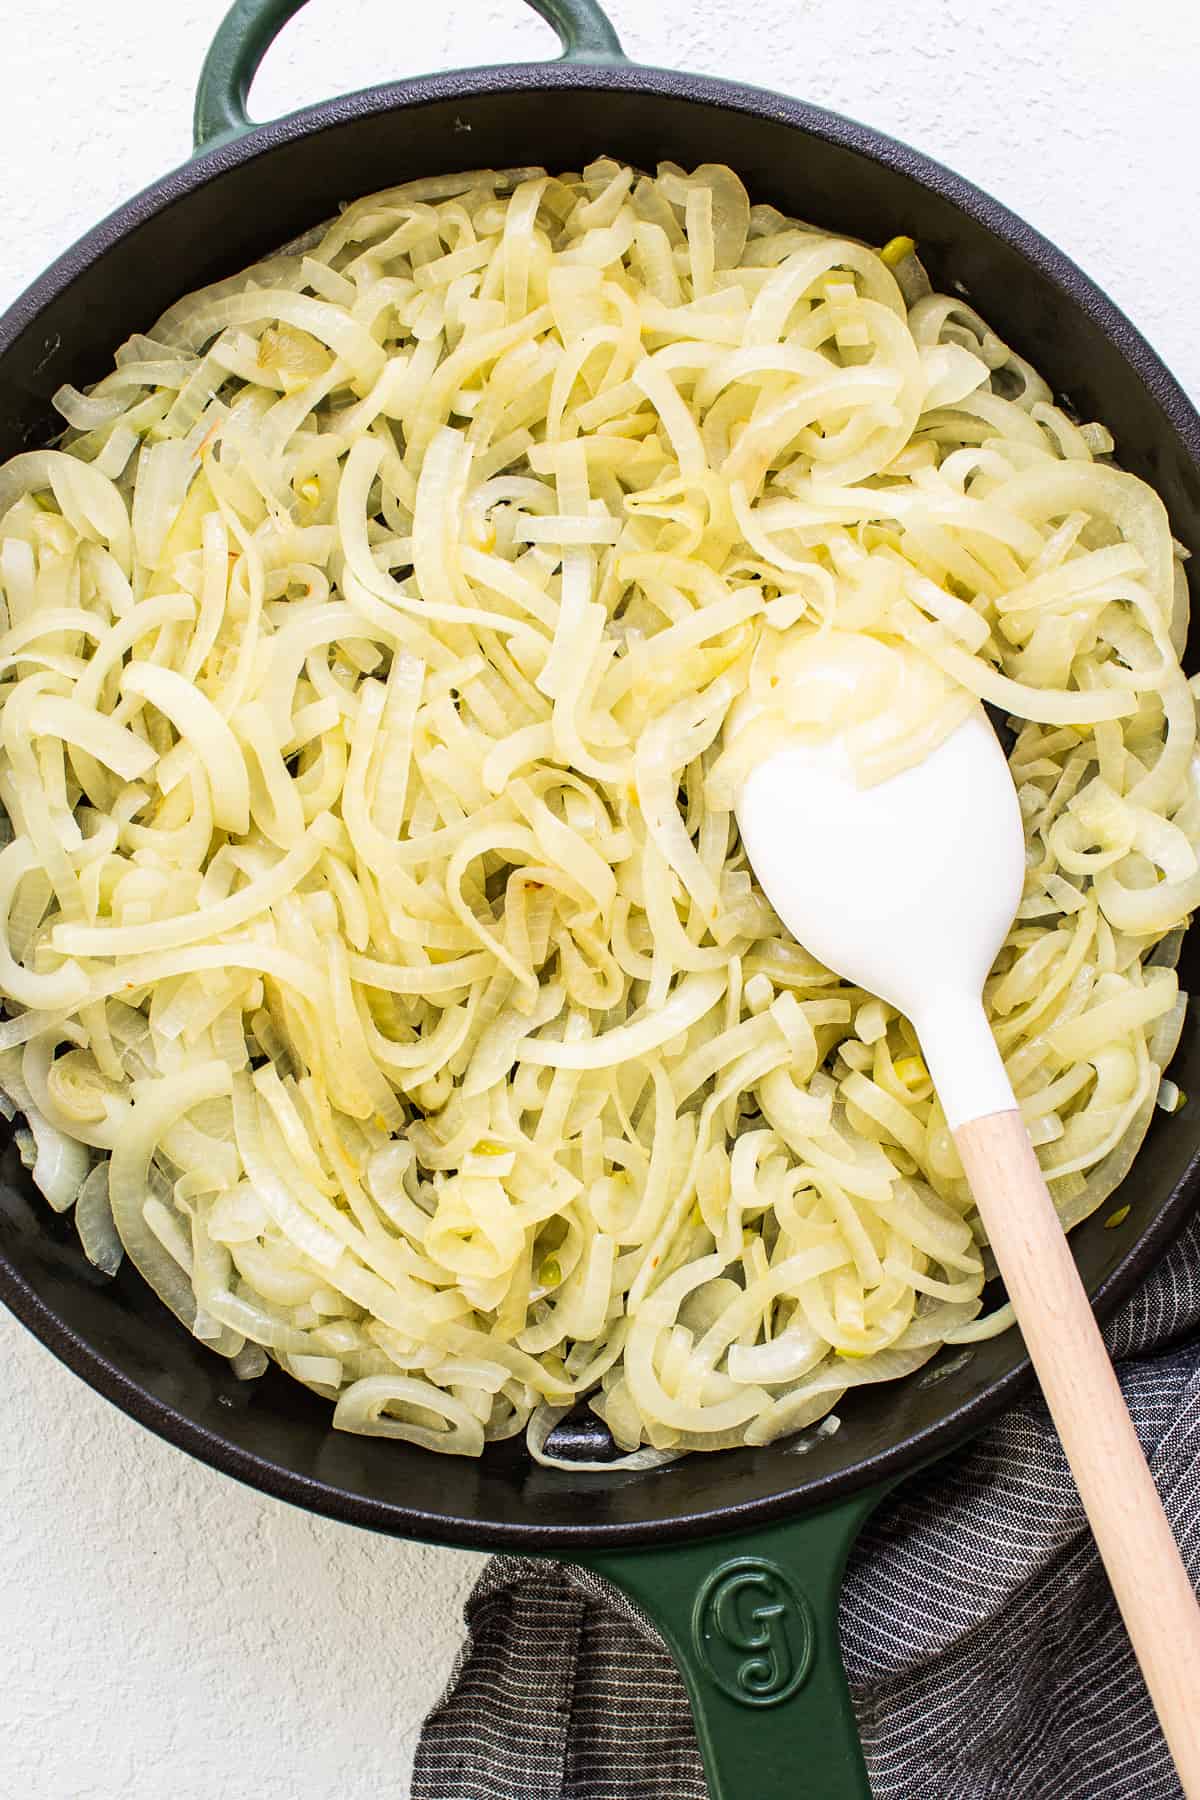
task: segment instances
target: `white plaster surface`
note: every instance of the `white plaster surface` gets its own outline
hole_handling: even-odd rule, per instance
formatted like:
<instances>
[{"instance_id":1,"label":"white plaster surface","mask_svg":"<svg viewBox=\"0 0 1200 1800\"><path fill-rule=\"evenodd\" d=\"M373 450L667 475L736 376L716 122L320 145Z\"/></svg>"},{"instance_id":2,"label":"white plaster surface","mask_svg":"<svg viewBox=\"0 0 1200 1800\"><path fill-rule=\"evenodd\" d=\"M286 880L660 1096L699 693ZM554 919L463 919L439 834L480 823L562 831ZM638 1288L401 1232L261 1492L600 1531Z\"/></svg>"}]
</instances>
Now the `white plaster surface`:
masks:
<instances>
[{"instance_id":1,"label":"white plaster surface","mask_svg":"<svg viewBox=\"0 0 1200 1800\"><path fill-rule=\"evenodd\" d=\"M483 1560L467 1553L395 1544L294 1511L221 1478L153 1438L91 1393L0 1313L0 1797L30 1800L403 1800L419 1721L441 1687L460 1638L459 1607ZM866 120L940 157L1027 216L1110 289L1194 395L1200 395L1200 229L1198 218L1200 10L1185 0L1007 0L989 7L967 0L612 0L610 11L632 56L780 88ZM187 155L192 83L225 0L0 0L0 307L97 217ZM553 34L515 0L315 0L271 53L253 98L261 118L392 76L552 52Z\"/></svg>"}]
</instances>

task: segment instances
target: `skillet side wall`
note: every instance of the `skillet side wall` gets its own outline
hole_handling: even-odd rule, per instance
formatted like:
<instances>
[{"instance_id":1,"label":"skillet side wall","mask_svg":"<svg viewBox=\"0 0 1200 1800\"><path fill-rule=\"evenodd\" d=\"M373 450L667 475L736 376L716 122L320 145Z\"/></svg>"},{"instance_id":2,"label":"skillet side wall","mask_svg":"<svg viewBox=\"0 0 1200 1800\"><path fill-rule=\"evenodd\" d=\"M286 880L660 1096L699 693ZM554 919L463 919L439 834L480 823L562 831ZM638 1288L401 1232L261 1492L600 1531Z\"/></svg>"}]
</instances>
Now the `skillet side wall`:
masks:
<instances>
[{"instance_id":1,"label":"skillet side wall","mask_svg":"<svg viewBox=\"0 0 1200 1800\"><path fill-rule=\"evenodd\" d=\"M527 162L568 169L606 152L651 168L661 159L730 162L757 199L831 229L880 243L900 231L916 236L936 286L962 291L1083 416L1111 428L1122 461L1164 495L1177 537L1200 551L1200 420L1130 324L1059 254L995 203L920 156L859 126L770 94L651 69L575 69L553 64L470 72L354 96L285 120L177 172L114 215L49 271L0 324L0 461L55 434L50 396L64 380L85 386L107 370L115 347L187 291L233 271L336 211L341 202L422 174ZM9 1143L0 1155L0 1298L89 1383L181 1448L276 1495L361 1525L456 1543L562 1550L578 1544L706 1535L817 1504L932 1457L982 1425L1025 1381L1013 1334L977 1347L967 1363L945 1354L907 1382L866 1390L840 1409L844 1428L800 1458L783 1448L692 1457L653 1474L572 1474L532 1468L516 1445L497 1446L478 1465L433 1457L408 1445L331 1433L328 1406L276 1371L249 1389L188 1336L128 1267L110 1284L85 1263L69 1220L49 1214ZM1119 1231L1102 1228L1109 1206L1072 1236L1088 1287L1108 1311L1152 1264L1192 1208L1199 1180L1200 1099L1169 1119L1160 1113L1121 1199L1132 1211ZM1200 1093L1200 1035L1190 1019L1172 1072L1185 1091ZM1192 986L1200 950L1186 946L1180 975Z\"/></svg>"}]
</instances>

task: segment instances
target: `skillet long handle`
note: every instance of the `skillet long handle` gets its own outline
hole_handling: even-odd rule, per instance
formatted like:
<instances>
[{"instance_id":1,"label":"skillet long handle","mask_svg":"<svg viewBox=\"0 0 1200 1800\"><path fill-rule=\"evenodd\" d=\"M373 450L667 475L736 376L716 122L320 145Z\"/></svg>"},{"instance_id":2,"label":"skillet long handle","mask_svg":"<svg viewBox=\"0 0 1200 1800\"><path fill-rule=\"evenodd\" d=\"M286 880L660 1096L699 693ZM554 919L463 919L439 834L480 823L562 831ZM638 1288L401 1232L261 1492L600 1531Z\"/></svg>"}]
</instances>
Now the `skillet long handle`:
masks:
<instances>
[{"instance_id":1,"label":"skillet long handle","mask_svg":"<svg viewBox=\"0 0 1200 1800\"><path fill-rule=\"evenodd\" d=\"M759 1530L662 1549L595 1551L578 1560L613 1582L642 1607L660 1629L685 1679L712 1800L870 1800L870 1789L841 1658L838 1635L838 1599L847 1555L864 1522L893 1485L886 1483L830 1507Z\"/></svg>"},{"instance_id":2,"label":"skillet long handle","mask_svg":"<svg viewBox=\"0 0 1200 1800\"><path fill-rule=\"evenodd\" d=\"M1030 1356L1077 1485L1129 1635L1189 1800L1200 1798L1200 1609L1019 1111L1007 1109L960 1125L954 1134L959 1152Z\"/></svg>"},{"instance_id":3,"label":"skillet long handle","mask_svg":"<svg viewBox=\"0 0 1200 1800\"><path fill-rule=\"evenodd\" d=\"M307 0L235 0L217 31L200 75L194 111L194 147L197 155L244 135L255 127L247 111L248 96L259 66L280 30L305 6ZM597 0L526 0L528 4L551 24L559 35L564 60L594 62L620 61L624 58L617 35Z\"/></svg>"}]
</instances>

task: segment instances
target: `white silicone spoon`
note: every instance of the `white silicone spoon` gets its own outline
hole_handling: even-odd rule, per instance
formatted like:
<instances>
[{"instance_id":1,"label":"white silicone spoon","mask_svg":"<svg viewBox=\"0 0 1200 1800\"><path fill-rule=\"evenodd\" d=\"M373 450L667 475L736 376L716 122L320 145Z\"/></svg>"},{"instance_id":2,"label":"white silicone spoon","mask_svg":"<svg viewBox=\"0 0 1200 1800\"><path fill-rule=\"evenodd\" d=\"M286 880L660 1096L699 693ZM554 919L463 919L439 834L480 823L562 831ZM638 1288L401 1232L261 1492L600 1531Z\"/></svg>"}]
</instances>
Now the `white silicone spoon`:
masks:
<instances>
[{"instance_id":1,"label":"white silicone spoon","mask_svg":"<svg viewBox=\"0 0 1200 1800\"><path fill-rule=\"evenodd\" d=\"M921 763L872 787L857 786L840 738L777 750L750 773L736 805L744 846L767 897L799 942L829 967L903 1011L914 1025L1032 1360L1187 1796L1200 1796L1200 1611L981 1005L982 986L1012 921L1023 888L1024 842L1017 798L1004 753L981 708Z\"/></svg>"}]
</instances>

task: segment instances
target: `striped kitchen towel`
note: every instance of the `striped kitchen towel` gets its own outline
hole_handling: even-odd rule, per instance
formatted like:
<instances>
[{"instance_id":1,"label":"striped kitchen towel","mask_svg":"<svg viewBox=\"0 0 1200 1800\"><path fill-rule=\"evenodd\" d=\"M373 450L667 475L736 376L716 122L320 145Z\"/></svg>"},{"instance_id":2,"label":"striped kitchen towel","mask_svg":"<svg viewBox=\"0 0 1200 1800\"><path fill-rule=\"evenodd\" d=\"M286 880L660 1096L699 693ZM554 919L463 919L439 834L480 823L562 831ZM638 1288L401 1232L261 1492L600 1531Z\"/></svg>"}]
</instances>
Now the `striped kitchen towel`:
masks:
<instances>
[{"instance_id":1,"label":"striped kitchen towel","mask_svg":"<svg viewBox=\"0 0 1200 1800\"><path fill-rule=\"evenodd\" d=\"M853 1555L843 1595L840 1633L874 1792L888 1800L1174 1800L1182 1794L1091 1541L1059 1446L1042 1402L1031 1396L960 1455L906 1481L873 1518ZM468 1639L445 1695L423 1726L411 1800L704 1800L706 1789L682 1682L654 1629L615 1589L589 1573L538 1560L503 1557L491 1561L466 1606ZM1110 1324L1107 1335L1137 1427L1194 1579L1200 1580L1200 1218Z\"/></svg>"}]
</instances>

